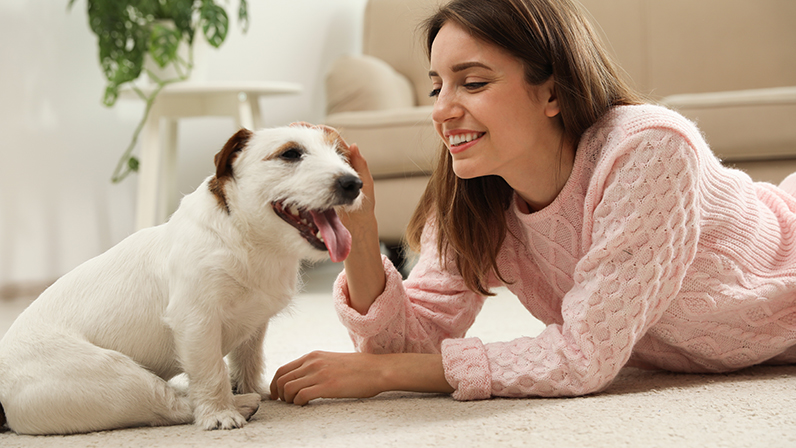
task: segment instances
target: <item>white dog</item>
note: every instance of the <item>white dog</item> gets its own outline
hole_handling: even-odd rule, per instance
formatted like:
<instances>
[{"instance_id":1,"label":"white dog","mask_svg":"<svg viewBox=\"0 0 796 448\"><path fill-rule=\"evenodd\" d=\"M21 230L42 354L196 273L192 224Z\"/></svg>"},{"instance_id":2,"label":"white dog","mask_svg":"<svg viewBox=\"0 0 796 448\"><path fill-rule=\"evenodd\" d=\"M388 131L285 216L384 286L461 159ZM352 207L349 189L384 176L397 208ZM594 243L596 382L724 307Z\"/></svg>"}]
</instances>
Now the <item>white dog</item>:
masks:
<instances>
[{"instance_id":1,"label":"white dog","mask_svg":"<svg viewBox=\"0 0 796 448\"><path fill-rule=\"evenodd\" d=\"M350 251L351 237L338 218L333 208L355 203L363 183L348 162L348 147L333 129L303 125L251 132L243 129L234 135L216 156L216 174L206 179L196 191L184 197L177 211L166 224L137 232L106 252L76 268L52 285L20 315L0 343L0 426L4 410L9 428L23 434L65 434L134 426L194 423L204 429L229 429L243 426L270 393L263 379L263 341L268 320L285 307L297 291L301 260L321 260L328 251L333 261L342 261ZM167 380L185 371L189 382L187 394L172 387Z\"/></svg>"}]
</instances>

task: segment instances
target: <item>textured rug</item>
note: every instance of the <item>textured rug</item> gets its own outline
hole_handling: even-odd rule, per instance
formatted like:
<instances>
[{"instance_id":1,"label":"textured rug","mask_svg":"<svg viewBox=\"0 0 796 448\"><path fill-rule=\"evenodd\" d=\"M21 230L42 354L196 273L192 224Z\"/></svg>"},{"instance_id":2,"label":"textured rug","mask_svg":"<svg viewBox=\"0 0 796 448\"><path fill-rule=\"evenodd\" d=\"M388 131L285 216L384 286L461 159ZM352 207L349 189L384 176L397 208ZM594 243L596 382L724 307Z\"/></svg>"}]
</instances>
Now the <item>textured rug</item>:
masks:
<instances>
[{"instance_id":1,"label":"textured rug","mask_svg":"<svg viewBox=\"0 0 796 448\"><path fill-rule=\"evenodd\" d=\"M565 399L499 399L459 403L448 396L406 393L386 393L371 399L316 400L303 407L267 400L245 428L229 431L203 431L190 425L168 427L136 428L79 435L38 437L20 436L5 430L0 433L0 447L203 447L207 446L236 447L262 446L277 447L613 447L633 446L656 447L796 447L796 366L779 367L757 367L730 374L712 375L688 375L625 369L606 392L591 396ZM351 351L353 345L334 314L329 291L337 267L331 265L308 271L306 289L289 311L277 317L270 327L266 342L267 376L269 380L278 367L312 350ZM503 290L497 297L489 299L469 334L488 342L538 334L543 327L528 314L511 294ZM0 303L0 334L5 333L13 315L23 308L16 302Z\"/></svg>"}]
</instances>

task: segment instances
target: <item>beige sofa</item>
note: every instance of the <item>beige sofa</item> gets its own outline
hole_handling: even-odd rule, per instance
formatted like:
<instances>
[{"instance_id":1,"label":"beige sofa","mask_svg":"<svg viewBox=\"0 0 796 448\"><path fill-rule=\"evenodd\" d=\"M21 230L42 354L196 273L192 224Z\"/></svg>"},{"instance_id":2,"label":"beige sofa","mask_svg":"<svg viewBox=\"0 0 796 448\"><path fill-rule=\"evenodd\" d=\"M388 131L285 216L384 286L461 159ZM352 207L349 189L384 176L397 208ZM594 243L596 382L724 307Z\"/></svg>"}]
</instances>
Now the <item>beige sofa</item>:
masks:
<instances>
[{"instance_id":1,"label":"beige sofa","mask_svg":"<svg viewBox=\"0 0 796 448\"><path fill-rule=\"evenodd\" d=\"M796 86L796 40L796 2L787 0L582 0L618 61L638 90L696 120L715 152L727 163L746 170L756 179L777 182L796 169ZM365 10L362 54L340 58L329 71L327 79L328 112L326 123L340 129L347 141L358 143L369 163L376 183L376 210L382 240L389 245L398 243L422 190L440 144L432 128L427 61L417 26L440 0L369 0Z\"/></svg>"},{"instance_id":2,"label":"beige sofa","mask_svg":"<svg viewBox=\"0 0 796 448\"><path fill-rule=\"evenodd\" d=\"M637 89L697 122L715 153L728 164L745 170L755 179L778 183L785 175L796 170L796 2L788 0L582 0L603 32L618 61L634 82Z\"/></svg>"}]
</instances>

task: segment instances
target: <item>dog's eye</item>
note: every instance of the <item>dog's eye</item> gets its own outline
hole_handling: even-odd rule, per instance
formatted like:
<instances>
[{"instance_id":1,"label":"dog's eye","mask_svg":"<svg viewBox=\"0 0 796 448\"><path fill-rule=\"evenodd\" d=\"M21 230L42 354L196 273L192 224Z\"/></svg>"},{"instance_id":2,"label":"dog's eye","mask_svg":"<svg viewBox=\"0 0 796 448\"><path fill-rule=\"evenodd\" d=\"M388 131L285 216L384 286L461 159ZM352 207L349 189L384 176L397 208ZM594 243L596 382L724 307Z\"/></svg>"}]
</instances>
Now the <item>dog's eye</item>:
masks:
<instances>
[{"instance_id":1,"label":"dog's eye","mask_svg":"<svg viewBox=\"0 0 796 448\"><path fill-rule=\"evenodd\" d=\"M298 148L289 148L280 154L280 158L286 161L292 162L300 160L303 156L303 152Z\"/></svg>"}]
</instances>

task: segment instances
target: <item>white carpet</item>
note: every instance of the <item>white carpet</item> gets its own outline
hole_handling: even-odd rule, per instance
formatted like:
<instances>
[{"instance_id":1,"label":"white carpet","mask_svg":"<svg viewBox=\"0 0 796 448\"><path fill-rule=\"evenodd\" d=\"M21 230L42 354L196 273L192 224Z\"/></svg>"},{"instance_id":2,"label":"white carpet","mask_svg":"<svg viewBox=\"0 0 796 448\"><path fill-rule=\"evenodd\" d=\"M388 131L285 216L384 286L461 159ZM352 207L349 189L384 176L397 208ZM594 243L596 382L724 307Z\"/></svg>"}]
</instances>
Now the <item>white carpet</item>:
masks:
<instances>
[{"instance_id":1,"label":"white carpet","mask_svg":"<svg viewBox=\"0 0 796 448\"><path fill-rule=\"evenodd\" d=\"M261 446L276 447L544 447L783 447L796 446L796 366L779 367L759 367L728 375L687 375L626 369L606 392L593 396L569 399L500 399L472 402L456 402L448 396L405 393L389 393L365 400L317 400L304 407L266 400L248 426L238 430L205 432L189 425L172 427L138 428L70 436L28 437L0 431L0 447L195 447L212 446L235 447ZM291 311L276 318L269 330L266 346L268 380L279 366L313 350L352 351L352 344L333 312L329 287L338 267L326 264L308 273L306 292L296 299ZM489 300L469 335L492 341L537 334L543 328L506 291ZM5 332L14 314L24 306L17 302L0 303L0 334Z\"/></svg>"}]
</instances>

